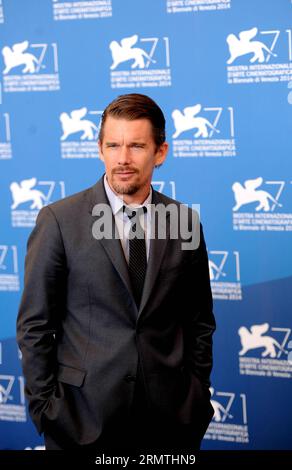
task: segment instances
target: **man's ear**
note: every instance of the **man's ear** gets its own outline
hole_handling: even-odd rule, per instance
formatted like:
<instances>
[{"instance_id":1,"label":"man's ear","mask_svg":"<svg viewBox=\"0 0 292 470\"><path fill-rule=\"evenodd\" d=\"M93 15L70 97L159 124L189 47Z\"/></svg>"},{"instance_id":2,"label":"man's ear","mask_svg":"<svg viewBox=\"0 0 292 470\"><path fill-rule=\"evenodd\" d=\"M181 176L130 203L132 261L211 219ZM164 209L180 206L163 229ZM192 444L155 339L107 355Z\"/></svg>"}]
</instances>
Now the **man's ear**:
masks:
<instances>
[{"instance_id":1,"label":"man's ear","mask_svg":"<svg viewBox=\"0 0 292 470\"><path fill-rule=\"evenodd\" d=\"M168 152L169 146L167 142L163 142L159 147L156 152L155 157L155 166L158 165L160 166L164 161L166 157Z\"/></svg>"},{"instance_id":2,"label":"man's ear","mask_svg":"<svg viewBox=\"0 0 292 470\"><path fill-rule=\"evenodd\" d=\"M99 138L98 143L98 151L99 157L104 163L104 159L102 151L102 143Z\"/></svg>"}]
</instances>

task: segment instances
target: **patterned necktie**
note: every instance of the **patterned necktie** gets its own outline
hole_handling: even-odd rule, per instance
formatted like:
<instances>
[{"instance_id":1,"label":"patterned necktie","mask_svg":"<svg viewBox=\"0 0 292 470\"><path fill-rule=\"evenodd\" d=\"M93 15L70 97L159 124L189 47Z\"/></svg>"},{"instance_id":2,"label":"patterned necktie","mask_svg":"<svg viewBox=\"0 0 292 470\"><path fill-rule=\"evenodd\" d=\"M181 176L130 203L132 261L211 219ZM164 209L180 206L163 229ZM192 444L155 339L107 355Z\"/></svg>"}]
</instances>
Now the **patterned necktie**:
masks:
<instances>
[{"instance_id":1,"label":"patterned necktie","mask_svg":"<svg viewBox=\"0 0 292 470\"><path fill-rule=\"evenodd\" d=\"M144 283L147 265L146 245L145 238L145 233L141 225L139 218L142 210L145 214L148 209L144 206L136 210L132 210L125 206L123 206L123 210L128 216L131 222L131 226L129 234L129 273L134 296L138 309L139 309Z\"/></svg>"}]
</instances>

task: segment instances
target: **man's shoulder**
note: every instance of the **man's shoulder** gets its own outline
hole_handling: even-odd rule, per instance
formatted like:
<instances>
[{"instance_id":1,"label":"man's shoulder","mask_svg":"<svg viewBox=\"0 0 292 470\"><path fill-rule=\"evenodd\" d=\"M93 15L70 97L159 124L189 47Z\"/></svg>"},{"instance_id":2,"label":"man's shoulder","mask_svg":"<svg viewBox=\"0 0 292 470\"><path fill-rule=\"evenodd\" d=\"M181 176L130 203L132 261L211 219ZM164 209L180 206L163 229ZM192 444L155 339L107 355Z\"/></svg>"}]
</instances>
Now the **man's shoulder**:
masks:
<instances>
[{"instance_id":1,"label":"man's shoulder","mask_svg":"<svg viewBox=\"0 0 292 470\"><path fill-rule=\"evenodd\" d=\"M156 203L160 203L171 208L172 205L175 205L178 209L181 208L185 209L189 214L197 214L198 217L199 215L199 208L198 204L193 204L191 208L188 204L172 198L164 194L157 191L155 191L156 195L155 197Z\"/></svg>"},{"instance_id":2,"label":"man's shoulder","mask_svg":"<svg viewBox=\"0 0 292 470\"><path fill-rule=\"evenodd\" d=\"M154 198L156 203L161 203L167 206L167 205L172 204L178 205L183 204L183 203L164 194L164 193L154 190L154 194L155 198Z\"/></svg>"},{"instance_id":3,"label":"man's shoulder","mask_svg":"<svg viewBox=\"0 0 292 470\"><path fill-rule=\"evenodd\" d=\"M72 215L72 213L80 215L86 205L90 208L91 196L94 186L92 186L87 188L73 194L51 203L45 207L49 209L53 212L55 216L60 217L68 215Z\"/></svg>"}]
</instances>

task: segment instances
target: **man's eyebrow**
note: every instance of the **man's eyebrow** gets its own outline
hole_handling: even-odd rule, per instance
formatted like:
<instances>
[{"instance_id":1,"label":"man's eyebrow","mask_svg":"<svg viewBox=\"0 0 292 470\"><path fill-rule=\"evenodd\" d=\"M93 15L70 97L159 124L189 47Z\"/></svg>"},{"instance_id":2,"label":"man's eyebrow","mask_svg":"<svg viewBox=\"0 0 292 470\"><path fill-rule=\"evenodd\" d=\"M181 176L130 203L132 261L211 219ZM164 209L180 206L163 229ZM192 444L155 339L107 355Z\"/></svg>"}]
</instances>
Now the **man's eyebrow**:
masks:
<instances>
[{"instance_id":1,"label":"man's eyebrow","mask_svg":"<svg viewBox=\"0 0 292 470\"><path fill-rule=\"evenodd\" d=\"M137 139L132 141L127 145L137 145L146 146L146 142L143 140L142 140ZM106 141L105 144L107 146L115 144L113 145L119 145L118 141L112 140L114 141Z\"/></svg>"}]
</instances>

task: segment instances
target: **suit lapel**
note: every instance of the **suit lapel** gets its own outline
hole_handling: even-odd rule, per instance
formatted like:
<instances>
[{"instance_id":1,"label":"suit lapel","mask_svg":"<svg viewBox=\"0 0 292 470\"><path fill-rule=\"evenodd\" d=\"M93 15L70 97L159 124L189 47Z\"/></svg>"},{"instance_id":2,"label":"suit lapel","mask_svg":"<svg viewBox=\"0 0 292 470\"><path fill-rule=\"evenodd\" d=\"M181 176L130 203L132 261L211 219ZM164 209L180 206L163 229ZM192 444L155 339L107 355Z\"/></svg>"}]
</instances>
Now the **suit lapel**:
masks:
<instances>
[{"instance_id":1,"label":"suit lapel","mask_svg":"<svg viewBox=\"0 0 292 470\"><path fill-rule=\"evenodd\" d=\"M150 296L157 277L167 244L169 237L169 213L167 213L165 218L156 216L158 215L155 213L151 223L152 229L152 238L150 242L149 260L148 261L142 297L138 314L140 315L146 304ZM159 192L152 189L153 190L152 197L152 203L154 207L158 204L163 202ZM159 238L158 233L166 234L165 238Z\"/></svg>"},{"instance_id":2,"label":"suit lapel","mask_svg":"<svg viewBox=\"0 0 292 470\"><path fill-rule=\"evenodd\" d=\"M108 239L107 238L103 238L94 241L97 243L101 243L104 249L128 290L132 296L131 284L128 269L127 261L126 261L121 243L119 239L115 237L115 220L112 211L110 211L111 215L111 226L113 230L112 237ZM94 219L98 218L92 214L92 210L96 204L107 204L110 208L110 204L105 191L103 182L104 174L97 182L93 187L90 211Z\"/></svg>"},{"instance_id":3,"label":"suit lapel","mask_svg":"<svg viewBox=\"0 0 292 470\"><path fill-rule=\"evenodd\" d=\"M159 270L169 237L169 214L166 214L166 218L158 218L155 213L155 222L152 218L152 237L150 241L150 245L149 258L147 266L143 291L139 311L138 309L135 316L139 317L145 306L149 298L157 277ZM114 216L111 211L111 225L113 228L113 235L110 239L102 238L95 242L101 243L112 263L119 274L120 277L133 299L133 304L136 306L131 286L127 263L120 240L114 236L115 222ZM91 215L94 206L99 203L110 205L104 187L103 180L104 174L92 188L92 196L90 210ZM155 207L159 203L164 203L159 193L152 188L152 203ZM159 239L158 234L160 229L162 233L166 233L166 237ZM94 219L98 216L93 215Z\"/></svg>"}]
</instances>

